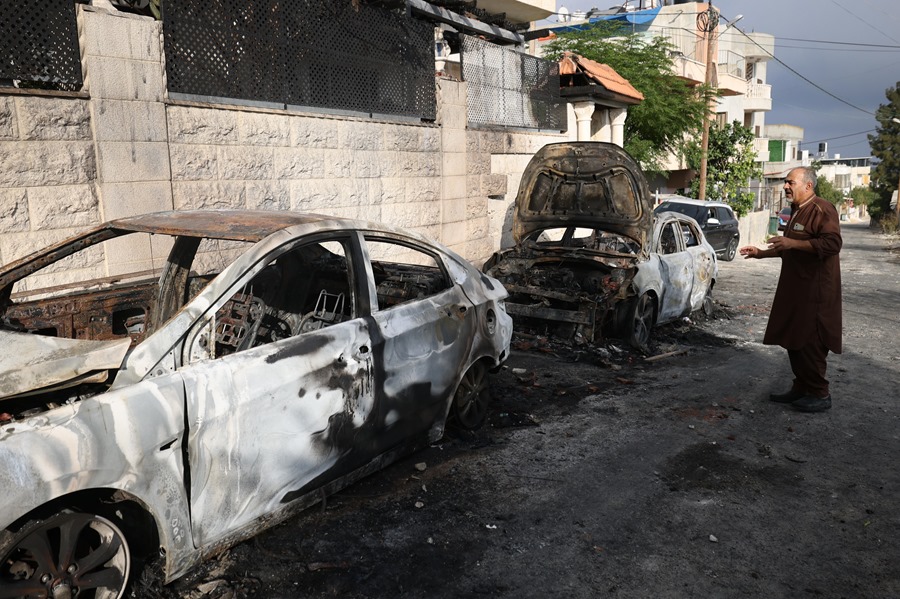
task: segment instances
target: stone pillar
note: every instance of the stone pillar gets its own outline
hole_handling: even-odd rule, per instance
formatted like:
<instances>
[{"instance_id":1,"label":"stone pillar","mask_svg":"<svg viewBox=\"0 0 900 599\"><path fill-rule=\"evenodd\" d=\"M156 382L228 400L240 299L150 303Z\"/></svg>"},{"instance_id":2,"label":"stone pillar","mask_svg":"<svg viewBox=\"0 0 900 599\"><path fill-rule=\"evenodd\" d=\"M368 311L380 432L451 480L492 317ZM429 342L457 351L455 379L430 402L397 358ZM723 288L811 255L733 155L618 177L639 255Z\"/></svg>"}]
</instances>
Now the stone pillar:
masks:
<instances>
[{"instance_id":1,"label":"stone pillar","mask_svg":"<svg viewBox=\"0 0 900 599\"><path fill-rule=\"evenodd\" d=\"M627 115L627 110L623 108L617 109L610 109L610 116L612 132L612 143L621 147L624 145L624 127Z\"/></svg>"},{"instance_id":2,"label":"stone pillar","mask_svg":"<svg viewBox=\"0 0 900 599\"><path fill-rule=\"evenodd\" d=\"M90 106L97 160L97 187L102 221L173 208L169 154L164 98L165 91L160 32L161 24L153 19L99 7L80 5L83 29L82 42L85 72L85 87L90 93ZM165 257L168 249L134 247L124 240L121 251L106 257L110 274L137 268Z\"/></svg>"},{"instance_id":3,"label":"stone pillar","mask_svg":"<svg viewBox=\"0 0 900 599\"><path fill-rule=\"evenodd\" d=\"M603 108L595 111L593 118L591 140L601 142L610 142L612 139L612 133L610 121L609 109Z\"/></svg>"},{"instance_id":4,"label":"stone pillar","mask_svg":"<svg viewBox=\"0 0 900 599\"><path fill-rule=\"evenodd\" d=\"M574 106L577 124L577 141L590 141L591 137L591 128L592 116L594 113L595 106L593 102L576 102Z\"/></svg>"}]
</instances>

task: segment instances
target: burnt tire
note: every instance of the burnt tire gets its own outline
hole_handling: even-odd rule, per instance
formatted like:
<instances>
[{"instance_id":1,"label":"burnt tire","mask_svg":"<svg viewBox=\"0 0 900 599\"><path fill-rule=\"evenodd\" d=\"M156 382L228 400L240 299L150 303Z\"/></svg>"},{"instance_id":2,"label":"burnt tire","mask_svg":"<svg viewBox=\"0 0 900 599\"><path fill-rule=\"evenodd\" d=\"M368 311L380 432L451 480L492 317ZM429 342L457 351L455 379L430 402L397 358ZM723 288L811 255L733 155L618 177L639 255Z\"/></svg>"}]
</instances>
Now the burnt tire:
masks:
<instances>
[{"instance_id":1,"label":"burnt tire","mask_svg":"<svg viewBox=\"0 0 900 599\"><path fill-rule=\"evenodd\" d=\"M736 238L732 238L726 248L723 254L722 260L728 262L733 261L736 255L738 246L738 241Z\"/></svg>"},{"instance_id":2,"label":"burnt tire","mask_svg":"<svg viewBox=\"0 0 900 599\"><path fill-rule=\"evenodd\" d=\"M715 306L712 294L712 287L710 286L707 290L706 294L703 301L701 309L706 317L712 317L715 312Z\"/></svg>"},{"instance_id":3,"label":"burnt tire","mask_svg":"<svg viewBox=\"0 0 900 599\"><path fill-rule=\"evenodd\" d=\"M449 414L449 423L452 428L460 430L471 431L481 428L485 422L491 399L488 384L488 368L484 362L478 361L473 364L463 376L452 398Z\"/></svg>"},{"instance_id":4,"label":"burnt tire","mask_svg":"<svg viewBox=\"0 0 900 599\"><path fill-rule=\"evenodd\" d=\"M87 599L119 599L125 595L131 573L132 561L130 547L119 526L111 520L98 514L63 510L45 519L32 521L16 531L3 531L0 535L0 598L33 597L77 597Z\"/></svg>"},{"instance_id":5,"label":"burnt tire","mask_svg":"<svg viewBox=\"0 0 900 599\"><path fill-rule=\"evenodd\" d=\"M629 304L624 323L624 335L629 344L636 349L647 350L655 319L656 311L656 302L653 296L648 293L644 293Z\"/></svg>"}]
</instances>

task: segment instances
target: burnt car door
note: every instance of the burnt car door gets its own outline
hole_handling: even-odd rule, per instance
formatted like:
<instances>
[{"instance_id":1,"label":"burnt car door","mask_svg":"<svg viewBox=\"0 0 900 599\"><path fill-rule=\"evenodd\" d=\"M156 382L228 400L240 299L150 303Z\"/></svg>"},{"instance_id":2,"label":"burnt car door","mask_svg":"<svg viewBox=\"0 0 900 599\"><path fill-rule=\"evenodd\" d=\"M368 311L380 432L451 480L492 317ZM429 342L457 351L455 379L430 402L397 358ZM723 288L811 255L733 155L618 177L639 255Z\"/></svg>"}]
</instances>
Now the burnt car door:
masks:
<instances>
[{"instance_id":1,"label":"burnt car door","mask_svg":"<svg viewBox=\"0 0 900 599\"><path fill-rule=\"evenodd\" d=\"M321 236L307 242L284 244L232 279L188 333L181 368L187 399L189 483L194 544L205 547L275 511L313 489L357 468L376 454L375 439L372 353L368 325L360 314L358 278L359 248L352 235Z\"/></svg>"},{"instance_id":2,"label":"burnt car door","mask_svg":"<svg viewBox=\"0 0 900 599\"><path fill-rule=\"evenodd\" d=\"M682 231L682 237L685 247L685 251L691 258L692 287L689 295L687 312L700 309L713 281L716 264L715 254L702 243L702 234L692 222L682 221L678 224Z\"/></svg>"},{"instance_id":3,"label":"burnt car door","mask_svg":"<svg viewBox=\"0 0 900 599\"><path fill-rule=\"evenodd\" d=\"M689 302L694 283L693 270L693 258L690 252L686 251L686 242L684 234L678 220L672 219L664 222L659 226L655 249L659 257L661 282L661 294L658 321L663 322L676 318L684 314Z\"/></svg>"},{"instance_id":4,"label":"burnt car door","mask_svg":"<svg viewBox=\"0 0 900 599\"><path fill-rule=\"evenodd\" d=\"M376 392L384 395L379 399L385 414L384 443L392 445L407 437L427 433L430 441L436 440L442 432L435 425L441 426L448 407L448 401L464 371L474 338L477 319L473 304L453 279L444 257L433 249L405 240L367 234L364 238L372 270L371 279L375 296L372 318L379 335L376 345L376 369L383 381Z\"/></svg>"}]
</instances>

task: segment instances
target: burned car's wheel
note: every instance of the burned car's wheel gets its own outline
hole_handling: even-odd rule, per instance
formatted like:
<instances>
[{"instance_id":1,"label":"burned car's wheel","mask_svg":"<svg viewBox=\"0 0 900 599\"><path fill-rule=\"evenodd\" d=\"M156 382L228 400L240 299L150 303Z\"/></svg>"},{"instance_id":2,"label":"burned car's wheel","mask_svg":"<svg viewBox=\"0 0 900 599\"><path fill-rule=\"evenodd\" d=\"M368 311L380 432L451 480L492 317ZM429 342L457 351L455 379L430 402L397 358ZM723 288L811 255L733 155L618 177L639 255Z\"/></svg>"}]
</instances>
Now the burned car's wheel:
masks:
<instances>
[{"instance_id":1,"label":"burned car's wheel","mask_svg":"<svg viewBox=\"0 0 900 599\"><path fill-rule=\"evenodd\" d=\"M64 510L44 520L30 522L17 532L4 531L0 536L0 598L30 597L117 599L124 595L131 569L131 554L126 538L117 525L103 516Z\"/></svg>"},{"instance_id":2,"label":"burned car's wheel","mask_svg":"<svg viewBox=\"0 0 900 599\"><path fill-rule=\"evenodd\" d=\"M649 342L652 328L655 321L655 299L650 293L644 293L638 298L632 301L628 306L624 323L626 340L636 349L646 349Z\"/></svg>"},{"instance_id":3,"label":"burned car's wheel","mask_svg":"<svg viewBox=\"0 0 900 599\"><path fill-rule=\"evenodd\" d=\"M475 362L464 375L458 386L451 403L450 412L450 423L452 427L464 430L476 430L484 424L490 402L490 396L488 386L488 367L482 362Z\"/></svg>"},{"instance_id":4,"label":"burned car's wheel","mask_svg":"<svg viewBox=\"0 0 900 599\"><path fill-rule=\"evenodd\" d=\"M703 301L702 308L703 313L708 317L712 317L715 312L715 306L714 301L712 295L712 287L709 287Z\"/></svg>"},{"instance_id":5,"label":"burned car's wheel","mask_svg":"<svg viewBox=\"0 0 900 599\"><path fill-rule=\"evenodd\" d=\"M736 255L738 244L738 239L732 238L726 248L722 258L725 261L733 261Z\"/></svg>"}]
</instances>

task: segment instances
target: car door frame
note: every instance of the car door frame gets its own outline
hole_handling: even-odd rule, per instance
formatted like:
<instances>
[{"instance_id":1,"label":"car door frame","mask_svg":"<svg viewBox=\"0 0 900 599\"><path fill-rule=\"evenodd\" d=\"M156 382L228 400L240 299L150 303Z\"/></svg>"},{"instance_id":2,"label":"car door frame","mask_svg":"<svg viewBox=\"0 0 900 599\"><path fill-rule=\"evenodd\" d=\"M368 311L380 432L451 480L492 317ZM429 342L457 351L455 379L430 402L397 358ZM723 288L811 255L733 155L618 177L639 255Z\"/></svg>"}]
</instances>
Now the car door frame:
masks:
<instances>
[{"instance_id":1,"label":"car door frame","mask_svg":"<svg viewBox=\"0 0 900 599\"><path fill-rule=\"evenodd\" d=\"M656 240L656 252L659 257L660 284L657 322L661 323L669 321L684 315L689 311L689 302L693 287L693 256L686 249L680 226L681 219L676 218L669 218L659 225L658 236ZM660 252L664 228L677 225L676 237L677 251L667 254Z\"/></svg>"},{"instance_id":2,"label":"car door frame","mask_svg":"<svg viewBox=\"0 0 900 599\"><path fill-rule=\"evenodd\" d=\"M367 423L374 405L372 360L366 315L368 308L360 273L365 272L357 238L353 232L330 230L298 237L287 235L284 242L261 253L225 287L206 300L208 306L183 336L179 372L185 381L187 434L186 452L195 547L211 546L241 531L303 496L307 491L360 467L366 452L346 452L346 435ZM208 335L218 309L277 257L304 244L339 240L345 249L355 313L352 319L217 358L196 359L191 354L204 334ZM268 367L260 385L266 392L259 398L254 397L248 373L263 362ZM282 390L273 382L294 381L296 386ZM270 413L264 413L263 402Z\"/></svg>"},{"instance_id":3,"label":"car door frame","mask_svg":"<svg viewBox=\"0 0 900 599\"><path fill-rule=\"evenodd\" d=\"M435 248L417 240L378 230L359 231L368 274L374 354L378 384L379 403L389 426L384 435L387 442L399 442L407 437L422 438L428 442L434 442L442 436L451 397L470 362L478 321L475 306L455 277L450 258ZM397 244L430 256L439 267L447 287L433 295L388 307L379 306L373 263L368 246L371 237L380 242ZM434 338L434 347L423 347L422 340ZM427 360L428 367L421 367L420 360ZM420 334L423 329L431 331L428 335Z\"/></svg>"}]
</instances>

